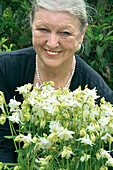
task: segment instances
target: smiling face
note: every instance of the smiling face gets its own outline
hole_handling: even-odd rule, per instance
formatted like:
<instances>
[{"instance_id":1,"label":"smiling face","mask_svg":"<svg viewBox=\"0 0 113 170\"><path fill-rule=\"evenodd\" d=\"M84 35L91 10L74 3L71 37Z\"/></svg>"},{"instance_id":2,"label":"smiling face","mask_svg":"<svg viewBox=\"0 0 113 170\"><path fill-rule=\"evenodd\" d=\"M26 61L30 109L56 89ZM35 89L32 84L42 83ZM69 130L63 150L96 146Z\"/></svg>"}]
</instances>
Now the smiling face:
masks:
<instances>
[{"instance_id":1,"label":"smiling face","mask_svg":"<svg viewBox=\"0 0 113 170\"><path fill-rule=\"evenodd\" d=\"M67 62L67 64L73 61L73 56L77 48L79 43L82 43L84 35L80 33L79 25L79 21L76 19L70 14L66 12L56 12L43 9L41 9L35 13L34 22L33 20L32 27L32 37L33 45L35 50L38 55L38 61L42 63L46 66L53 67L58 67L63 66L63 64Z\"/></svg>"}]
</instances>

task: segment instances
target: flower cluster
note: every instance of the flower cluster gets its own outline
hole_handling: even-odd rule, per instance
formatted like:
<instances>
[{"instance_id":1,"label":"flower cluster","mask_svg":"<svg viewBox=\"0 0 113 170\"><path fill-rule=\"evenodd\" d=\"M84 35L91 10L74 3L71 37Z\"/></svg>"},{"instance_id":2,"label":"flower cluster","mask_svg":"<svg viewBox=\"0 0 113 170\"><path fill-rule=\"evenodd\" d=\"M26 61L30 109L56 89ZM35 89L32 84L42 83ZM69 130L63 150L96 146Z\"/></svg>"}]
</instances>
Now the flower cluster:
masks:
<instances>
[{"instance_id":1,"label":"flower cluster","mask_svg":"<svg viewBox=\"0 0 113 170\"><path fill-rule=\"evenodd\" d=\"M110 154L111 148L111 144L113 140L112 133L113 135L113 109L112 105L103 98L101 100L100 105L95 104L98 97L95 89L89 90L86 85L85 90L81 90L81 87L72 92L68 88L55 90L52 86L54 84L51 82L47 83L45 81L43 86L41 92L38 86L34 88L31 84L27 84L21 87L18 87L17 90L23 97L23 102L18 102L15 98L10 100L9 104L7 107L2 91L0 94L0 107L3 111L0 117L0 123L3 125L8 117L11 129L11 130L14 141L15 146L18 151L18 163L13 166L14 170L28 169L33 170L37 169L42 170L53 170L57 169L62 170L68 169L75 170L84 169L82 170L91 169L108 169L109 166L113 166L113 159ZM13 123L19 124L19 128L16 133L16 129L14 131ZM109 151L104 150L106 145L109 145ZM2 163L0 166L4 166Z\"/></svg>"}]
</instances>

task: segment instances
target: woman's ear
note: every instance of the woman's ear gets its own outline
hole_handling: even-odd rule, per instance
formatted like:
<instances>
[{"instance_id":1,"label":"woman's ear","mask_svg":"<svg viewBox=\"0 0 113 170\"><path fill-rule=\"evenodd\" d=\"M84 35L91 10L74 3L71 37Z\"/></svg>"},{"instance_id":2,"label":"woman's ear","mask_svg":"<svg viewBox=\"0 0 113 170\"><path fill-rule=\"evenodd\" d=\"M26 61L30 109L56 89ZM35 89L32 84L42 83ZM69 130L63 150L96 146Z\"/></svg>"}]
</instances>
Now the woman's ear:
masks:
<instances>
[{"instance_id":1,"label":"woman's ear","mask_svg":"<svg viewBox=\"0 0 113 170\"><path fill-rule=\"evenodd\" d=\"M82 44L86 31L86 30L88 26L88 24L87 24L84 29L82 35L81 33L80 42L78 43Z\"/></svg>"}]
</instances>

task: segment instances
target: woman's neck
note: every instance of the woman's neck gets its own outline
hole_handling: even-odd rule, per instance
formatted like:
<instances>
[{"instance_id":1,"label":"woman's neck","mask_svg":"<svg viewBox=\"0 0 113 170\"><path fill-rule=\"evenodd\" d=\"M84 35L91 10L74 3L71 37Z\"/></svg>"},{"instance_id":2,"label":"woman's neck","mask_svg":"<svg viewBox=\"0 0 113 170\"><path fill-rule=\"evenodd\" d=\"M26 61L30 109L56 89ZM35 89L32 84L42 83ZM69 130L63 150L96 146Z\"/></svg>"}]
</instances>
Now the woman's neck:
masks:
<instances>
[{"instance_id":1,"label":"woman's neck","mask_svg":"<svg viewBox=\"0 0 113 170\"><path fill-rule=\"evenodd\" d=\"M49 67L47 66L39 60L38 61L38 65L37 63L39 78L38 78L37 79L37 74L35 71L34 83L36 84L37 82L40 86L42 84L39 81L39 79L40 79L42 83L45 81L47 82L52 81L54 82L54 86L56 90L57 89L60 87L60 88L64 88L67 85L68 88L70 84L70 82L68 82L69 78L73 79L72 78L72 75L75 70L74 65L75 67L75 61L73 57L72 60L67 61L69 62L65 62L61 65L63 66L55 67Z\"/></svg>"}]
</instances>

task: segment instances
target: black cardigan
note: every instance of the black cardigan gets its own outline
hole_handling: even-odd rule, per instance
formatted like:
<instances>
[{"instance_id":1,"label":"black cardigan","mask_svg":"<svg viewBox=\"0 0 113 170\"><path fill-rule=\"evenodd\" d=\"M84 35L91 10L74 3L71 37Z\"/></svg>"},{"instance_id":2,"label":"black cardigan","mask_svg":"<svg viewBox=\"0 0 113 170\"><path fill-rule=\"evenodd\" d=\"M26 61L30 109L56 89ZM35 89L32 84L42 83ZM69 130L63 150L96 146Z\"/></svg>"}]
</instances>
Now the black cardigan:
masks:
<instances>
[{"instance_id":1,"label":"black cardigan","mask_svg":"<svg viewBox=\"0 0 113 170\"><path fill-rule=\"evenodd\" d=\"M36 54L34 49L35 48L32 47L24 49L10 52L6 52L0 53L0 91L3 91L5 95L6 100L7 104L11 98L16 95L17 100L20 100L20 96L15 92L16 88L28 83L32 83L33 84L35 68L35 58ZM95 86L100 97L105 97L105 100L111 102L113 105L113 92L107 85L100 75L84 62L79 56L75 55L76 59L76 67L74 75L71 82L70 89L72 91L76 89L80 86L81 86L83 90L85 86L88 85L88 88L93 89ZM14 151L14 145L12 141L8 139L4 138L4 136L10 135L10 131L9 126L7 121L4 125L0 125L0 162L16 162L16 157ZM98 104L100 99L97 100Z\"/></svg>"}]
</instances>

